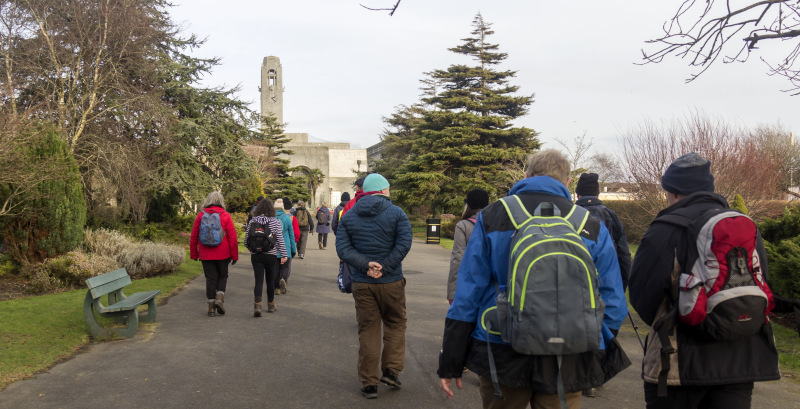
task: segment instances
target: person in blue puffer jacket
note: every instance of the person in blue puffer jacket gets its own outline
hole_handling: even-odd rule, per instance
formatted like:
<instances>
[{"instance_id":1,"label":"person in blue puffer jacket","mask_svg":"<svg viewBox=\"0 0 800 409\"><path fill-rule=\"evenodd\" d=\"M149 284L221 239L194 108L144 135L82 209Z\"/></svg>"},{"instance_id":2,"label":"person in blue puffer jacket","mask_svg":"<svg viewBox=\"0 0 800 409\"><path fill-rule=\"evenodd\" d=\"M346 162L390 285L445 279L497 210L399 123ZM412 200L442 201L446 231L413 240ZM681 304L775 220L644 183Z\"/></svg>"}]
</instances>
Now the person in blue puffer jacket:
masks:
<instances>
[{"instance_id":1,"label":"person in blue puffer jacket","mask_svg":"<svg viewBox=\"0 0 800 409\"><path fill-rule=\"evenodd\" d=\"M455 377L457 387L462 388L461 377L465 366L479 376L483 408L526 408L529 404L536 408L560 408L557 386L559 374L562 380L568 408L577 408L580 403L581 391L601 385L631 364L614 337L628 312L618 263L612 240L606 227L594 217L589 217L579 235L588 248L598 273L599 291L605 306L602 330L602 341L599 349L578 354L564 355L560 367L556 356L519 354L497 335L492 334L488 337L496 365L499 385L505 400L498 400L491 380L486 329L477 324L485 311L495 306L496 292L495 283L507 283L512 237L517 231L502 202L498 201L488 206L479 214L459 268L455 296L447 315L438 371L442 388L448 397L452 397L451 382ZM569 161L557 150L545 150L531 156L525 178L514 185L508 195L516 195L531 215L541 202L551 202L559 208L561 214L569 214L574 205L567 187L569 180Z\"/></svg>"},{"instance_id":2,"label":"person in blue puffer jacket","mask_svg":"<svg viewBox=\"0 0 800 409\"><path fill-rule=\"evenodd\" d=\"M412 231L408 216L397 206L393 205L390 198L389 182L380 174L370 174L364 181L363 190L376 193L362 197L339 223L336 236L336 248L339 258L352 266L352 292L355 302L359 341L358 377L363 386L360 392L368 399L376 399L379 381L397 389L401 384L398 375L404 366L406 320L405 291L405 279L402 272L402 261L411 249Z\"/></svg>"}]
</instances>

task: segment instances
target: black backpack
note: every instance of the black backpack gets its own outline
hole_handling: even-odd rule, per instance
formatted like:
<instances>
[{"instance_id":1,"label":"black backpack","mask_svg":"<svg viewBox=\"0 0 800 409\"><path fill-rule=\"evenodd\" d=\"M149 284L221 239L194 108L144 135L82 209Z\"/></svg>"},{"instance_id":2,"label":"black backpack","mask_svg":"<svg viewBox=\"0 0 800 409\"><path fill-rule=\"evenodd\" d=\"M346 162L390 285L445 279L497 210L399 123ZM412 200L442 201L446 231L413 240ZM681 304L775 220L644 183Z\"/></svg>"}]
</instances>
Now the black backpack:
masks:
<instances>
[{"instance_id":1,"label":"black backpack","mask_svg":"<svg viewBox=\"0 0 800 409\"><path fill-rule=\"evenodd\" d=\"M260 254L267 253L275 247L277 239L267 224L263 224L253 219L250 224L248 235L248 250L255 254Z\"/></svg>"}]
</instances>

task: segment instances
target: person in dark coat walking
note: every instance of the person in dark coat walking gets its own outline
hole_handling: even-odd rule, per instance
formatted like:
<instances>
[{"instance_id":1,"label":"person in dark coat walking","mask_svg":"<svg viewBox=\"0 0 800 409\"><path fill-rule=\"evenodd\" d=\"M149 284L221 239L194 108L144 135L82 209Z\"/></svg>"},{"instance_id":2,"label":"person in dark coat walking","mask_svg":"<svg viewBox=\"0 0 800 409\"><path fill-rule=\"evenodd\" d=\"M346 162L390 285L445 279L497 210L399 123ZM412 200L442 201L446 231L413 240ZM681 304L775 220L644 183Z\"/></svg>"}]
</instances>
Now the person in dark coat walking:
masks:
<instances>
[{"instance_id":1,"label":"person in dark coat walking","mask_svg":"<svg viewBox=\"0 0 800 409\"><path fill-rule=\"evenodd\" d=\"M340 218L343 214L343 210L350 200L350 195L348 192L344 192L341 197L341 201L339 205L334 209L333 213L333 219L331 225L334 235L336 235L338 225L340 221Z\"/></svg>"},{"instance_id":2,"label":"person in dark coat walking","mask_svg":"<svg viewBox=\"0 0 800 409\"><path fill-rule=\"evenodd\" d=\"M359 342L358 376L363 386L360 392L368 399L377 398L378 384L382 382L396 388L402 386L397 374L404 369L406 320L405 286L406 282L402 270L402 261L410 251L412 240L412 232L410 222L403 210L391 203L389 182L380 174L371 174L365 179L364 188L380 193L362 197L341 221L338 227L336 247L339 258L352 266L352 292L355 303Z\"/></svg>"},{"instance_id":3,"label":"person in dark coat walking","mask_svg":"<svg viewBox=\"0 0 800 409\"><path fill-rule=\"evenodd\" d=\"M455 227L453 247L451 253L449 274L447 284L447 299L451 305L456 290L457 274L466 246L476 222L478 213L489 204L489 195L487 191L481 188L477 188L469 191L464 201L465 207L460 220Z\"/></svg>"},{"instance_id":4,"label":"person in dark coat walking","mask_svg":"<svg viewBox=\"0 0 800 409\"><path fill-rule=\"evenodd\" d=\"M316 217L317 224L316 231L318 235L318 242L320 250L327 250L327 237L331 230L330 226L331 218L331 212L327 207L327 203L323 202L321 207L317 210Z\"/></svg>"},{"instance_id":5,"label":"person in dark coat walking","mask_svg":"<svg viewBox=\"0 0 800 409\"><path fill-rule=\"evenodd\" d=\"M750 409L754 382L780 379L778 356L770 323L766 322L759 333L731 341L712 340L687 324L678 323L669 335L674 353L669 356L670 365L666 375L666 396L658 397L659 380L663 366L661 341L657 330L650 330L646 340L646 352L641 365L647 409L684 409L709 408ZM697 245L683 227L667 223L657 222L651 224L643 236L632 265L629 284L630 302L641 318L651 327L661 318L679 320L668 315L674 302L673 291L677 291L677 284L673 286L673 273L677 279L689 261L689 248ZM662 176L661 186L665 190L669 206L658 213L658 217L669 215L679 215L693 220L710 210L730 208L725 198L715 193L714 177L710 172L711 161L693 152L675 159ZM755 256L760 260L761 273L766 282L768 275L765 250L760 234L756 232Z\"/></svg>"},{"instance_id":6,"label":"person in dark coat walking","mask_svg":"<svg viewBox=\"0 0 800 409\"><path fill-rule=\"evenodd\" d=\"M294 214L298 221L298 225L300 232L300 237L297 243L297 251L299 259L304 259L305 252L309 234L313 234L314 226L314 217L311 216L309 211L306 209L306 205L304 201L301 200L296 203L295 214Z\"/></svg>"}]
</instances>

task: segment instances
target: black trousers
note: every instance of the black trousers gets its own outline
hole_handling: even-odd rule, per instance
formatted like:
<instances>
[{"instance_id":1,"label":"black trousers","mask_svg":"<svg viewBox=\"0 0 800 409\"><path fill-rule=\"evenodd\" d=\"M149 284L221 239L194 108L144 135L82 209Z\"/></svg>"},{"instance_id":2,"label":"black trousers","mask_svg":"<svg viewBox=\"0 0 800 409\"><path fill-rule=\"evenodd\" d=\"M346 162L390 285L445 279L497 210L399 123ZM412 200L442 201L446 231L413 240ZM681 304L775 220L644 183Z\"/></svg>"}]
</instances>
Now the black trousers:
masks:
<instances>
[{"instance_id":1,"label":"black trousers","mask_svg":"<svg viewBox=\"0 0 800 409\"><path fill-rule=\"evenodd\" d=\"M284 264L280 264L278 260L277 269L277 273L275 277L275 287L277 288L281 279L284 279L288 283L289 276L291 271L291 266L292 258L287 258L287 260Z\"/></svg>"},{"instance_id":2,"label":"black trousers","mask_svg":"<svg viewBox=\"0 0 800 409\"><path fill-rule=\"evenodd\" d=\"M657 393L658 385L645 382L644 389L647 409L750 409L754 382L749 382L723 385L703 386L668 386L668 396L659 398Z\"/></svg>"},{"instance_id":3,"label":"black trousers","mask_svg":"<svg viewBox=\"0 0 800 409\"><path fill-rule=\"evenodd\" d=\"M271 303L274 299L275 287L275 278L277 274L277 267L278 261L276 255L262 254L251 254L251 262L253 266L255 280L254 297L262 297L264 283L266 280L267 288L267 301Z\"/></svg>"},{"instance_id":4,"label":"black trousers","mask_svg":"<svg viewBox=\"0 0 800 409\"><path fill-rule=\"evenodd\" d=\"M231 261L230 257L229 259L217 260L201 260L205 278L206 278L206 293L209 300L216 298L217 291L225 292L228 276L228 266Z\"/></svg>"},{"instance_id":5,"label":"black trousers","mask_svg":"<svg viewBox=\"0 0 800 409\"><path fill-rule=\"evenodd\" d=\"M323 247L327 247L327 238L328 234L327 233L323 234L322 233L318 233L318 243L323 245Z\"/></svg>"}]
</instances>

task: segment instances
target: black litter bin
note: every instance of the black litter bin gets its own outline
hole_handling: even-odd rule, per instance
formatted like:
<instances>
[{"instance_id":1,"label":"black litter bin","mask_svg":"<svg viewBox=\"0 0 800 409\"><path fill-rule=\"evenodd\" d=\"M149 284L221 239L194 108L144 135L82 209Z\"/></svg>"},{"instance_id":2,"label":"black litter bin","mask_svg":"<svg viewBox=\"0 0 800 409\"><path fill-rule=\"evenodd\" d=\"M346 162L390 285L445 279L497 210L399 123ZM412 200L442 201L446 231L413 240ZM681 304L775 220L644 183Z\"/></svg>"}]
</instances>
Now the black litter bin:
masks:
<instances>
[{"instance_id":1,"label":"black litter bin","mask_svg":"<svg viewBox=\"0 0 800 409\"><path fill-rule=\"evenodd\" d=\"M441 223L441 219L437 218L430 218L426 220L427 229L426 232L426 244L439 244L440 242Z\"/></svg>"}]
</instances>

